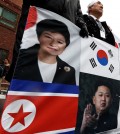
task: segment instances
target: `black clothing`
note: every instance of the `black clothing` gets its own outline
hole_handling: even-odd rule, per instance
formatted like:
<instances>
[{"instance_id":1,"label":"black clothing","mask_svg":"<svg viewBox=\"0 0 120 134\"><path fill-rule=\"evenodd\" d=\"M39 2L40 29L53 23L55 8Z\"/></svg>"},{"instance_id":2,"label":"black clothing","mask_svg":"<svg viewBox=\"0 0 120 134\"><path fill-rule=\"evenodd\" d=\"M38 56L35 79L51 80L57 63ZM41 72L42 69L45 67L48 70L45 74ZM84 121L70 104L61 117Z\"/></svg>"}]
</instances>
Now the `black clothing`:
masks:
<instances>
[{"instance_id":1,"label":"black clothing","mask_svg":"<svg viewBox=\"0 0 120 134\"><path fill-rule=\"evenodd\" d=\"M16 79L27 80L43 82L43 81L40 70L39 71L38 62L38 54L39 46L41 45L37 44L27 49L22 49L20 50L20 54L18 60L18 61L15 72L13 78ZM66 63L67 62L62 61L58 56L57 58L57 66L54 78L53 79L52 83L58 83L72 85L76 85L75 74L75 69Z\"/></svg>"},{"instance_id":2,"label":"black clothing","mask_svg":"<svg viewBox=\"0 0 120 134\"><path fill-rule=\"evenodd\" d=\"M100 29L96 21L95 19L94 21L94 18L92 16L84 15L84 20L87 26L88 31L90 35L102 40L114 46L115 46L115 40L113 35L111 31L106 23L107 22L101 22L101 23L105 30L105 34L106 38L102 38L100 35Z\"/></svg>"},{"instance_id":3,"label":"black clothing","mask_svg":"<svg viewBox=\"0 0 120 134\"><path fill-rule=\"evenodd\" d=\"M10 67L9 63L8 65L4 65L4 69L3 76L7 76L6 75L8 72Z\"/></svg>"},{"instance_id":4,"label":"black clothing","mask_svg":"<svg viewBox=\"0 0 120 134\"><path fill-rule=\"evenodd\" d=\"M89 33L86 25L84 25L81 30L80 29L79 35L84 38L84 37L88 37Z\"/></svg>"},{"instance_id":5,"label":"black clothing","mask_svg":"<svg viewBox=\"0 0 120 134\"><path fill-rule=\"evenodd\" d=\"M2 78L4 73L4 65L0 64L0 78Z\"/></svg>"},{"instance_id":6,"label":"black clothing","mask_svg":"<svg viewBox=\"0 0 120 134\"><path fill-rule=\"evenodd\" d=\"M96 133L102 132L113 129L117 128L117 116L109 113L108 111L107 113L106 113L101 116L100 116L97 127L95 130Z\"/></svg>"},{"instance_id":7,"label":"black clothing","mask_svg":"<svg viewBox=\"0 0 120 134\"><path fill-rule=\"evenodd\" d=\"M96 128L90 128L90 127L85 129L85 134L96 134L97 133L106 131L111 130L117 128L117 116L109 113L110 112L107 112L102 115L100 117L97 124Z\"/></svg>"}]
</instances>

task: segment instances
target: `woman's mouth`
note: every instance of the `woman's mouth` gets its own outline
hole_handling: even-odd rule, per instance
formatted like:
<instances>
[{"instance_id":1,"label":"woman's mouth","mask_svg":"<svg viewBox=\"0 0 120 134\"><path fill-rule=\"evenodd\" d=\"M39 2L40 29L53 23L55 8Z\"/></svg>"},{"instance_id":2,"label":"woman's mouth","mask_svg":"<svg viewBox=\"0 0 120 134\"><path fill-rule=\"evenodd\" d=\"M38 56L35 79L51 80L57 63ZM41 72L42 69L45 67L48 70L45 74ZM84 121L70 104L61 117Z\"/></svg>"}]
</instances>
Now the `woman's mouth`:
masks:
<instances>
[{"instance_id":1,"label":"woman's mouth","mask_svg":"<svg viewBox=\"0 0 120 134\"><path fill-rule=\"evenodd\" d=\"M54 47L47 47L50 49L56 51L58 51L58 48Z\"/></svg>"}]
</instances>

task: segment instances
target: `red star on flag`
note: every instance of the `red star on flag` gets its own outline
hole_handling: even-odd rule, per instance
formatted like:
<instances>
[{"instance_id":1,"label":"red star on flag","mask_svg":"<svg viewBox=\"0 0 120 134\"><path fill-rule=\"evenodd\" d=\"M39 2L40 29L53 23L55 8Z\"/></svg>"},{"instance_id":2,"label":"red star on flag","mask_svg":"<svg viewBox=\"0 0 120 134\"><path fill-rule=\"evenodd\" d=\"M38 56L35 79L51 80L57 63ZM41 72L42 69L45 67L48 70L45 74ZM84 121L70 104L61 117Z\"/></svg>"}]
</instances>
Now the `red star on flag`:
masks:
<instances>
[{"instance_id":1,"label":"red star on flag","mask_svg":"<svg viewBox=\"0 0 120 134\"><path fill-rule=\"evenodd\" d=\"M10 128L15 125L15 124L19 122L20 123L25 126L25 123L24 118L33 112L24 112L23 110L23 106L22 104L18 112L14 113L8 113L10 116L14 118L14 119L11 125L10 124Z\"/></svg>"}]
</instances>

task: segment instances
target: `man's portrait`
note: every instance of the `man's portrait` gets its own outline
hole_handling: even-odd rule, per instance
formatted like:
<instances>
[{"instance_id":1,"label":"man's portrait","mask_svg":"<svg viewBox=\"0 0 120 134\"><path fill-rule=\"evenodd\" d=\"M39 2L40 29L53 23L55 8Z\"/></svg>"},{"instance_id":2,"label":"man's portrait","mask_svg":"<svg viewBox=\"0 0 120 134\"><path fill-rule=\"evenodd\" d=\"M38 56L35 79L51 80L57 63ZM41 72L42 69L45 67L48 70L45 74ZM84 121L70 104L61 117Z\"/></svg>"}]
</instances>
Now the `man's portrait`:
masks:
<instances>
[{"instance_id":1,"label":"man's portrait","mask_svg":"<svg viewBox=\"0 0 120 134\"><path fill-rule=\"evenodd\" d=\"M79 131L80 133L81 134L94 134L110 130L115 129L117 128L118 122L117 113L118 115L119 101L119 88L120 82L116 80L114 80L107 78L102 77L84 73L81 73L80 86L79 105L78 115L77 122L76 131Z\"/></svg>"}]
</instances>

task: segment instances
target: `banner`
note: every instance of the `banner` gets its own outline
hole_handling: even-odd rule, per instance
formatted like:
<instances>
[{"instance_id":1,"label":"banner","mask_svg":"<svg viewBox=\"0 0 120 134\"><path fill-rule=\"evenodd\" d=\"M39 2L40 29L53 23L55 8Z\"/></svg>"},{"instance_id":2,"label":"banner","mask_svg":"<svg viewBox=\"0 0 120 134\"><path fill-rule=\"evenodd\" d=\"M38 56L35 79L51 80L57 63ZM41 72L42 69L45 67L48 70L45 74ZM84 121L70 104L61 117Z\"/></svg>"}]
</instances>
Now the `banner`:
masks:
<instances>
[{"instance_id":1,"label":"banner","mask_svg":"<svg viewBox=\"0 0 120 134\"><path fill-rule=\"evenodd\" d=\"M119 47L114 47L107 43L93 37L85 38L80 38L79 33L80 29L68 20L53 12L40 8L33 7L30 8L25 30L22 40L13 78L9 88L0 123L0 133L5 134L75 134L95 134L99 133L110 134L119 132L120 128L120 110L119 106L120 86L120 62Z\"/></svg>"},{"instance_id":2,"label":"banner","mask_svg":"<svg viewBox=\"0 0 120 134\"><path fill-rule=\"evenodd\" d=\"M99 133L106 134L110 134L119 132L120 118L119 113L119 109L120 83L120 75L119 54L119 49L115 47L111 46L111 45L93 37L89 37L88 39L82 39L81 37L81 44L80 65L80 87L79 102L79 106L77 120L76 130L76 134L80 132L80 134L95 134Z\"/></svg>"},{"instance_id":3,"label":"banner","mask_svg":"<svg viewBox=\"0 0 120 134\"><path fill-rule=\"evenodd\" d=\"M18 59L14 74L8 93L2 116L1 118L0 131L3 134L15 133L16 134L28 134L39 133L43 134L47 133L51 134L62 133L66 133L73 134L75 130L76 121L78 105L79 86L79 73L80 47L80 43L79 28L72 23L66 19L54 13L44 9L33 7L31 7L29 13L27 22L23 37Z\"/></svg>"}]
</instances>

